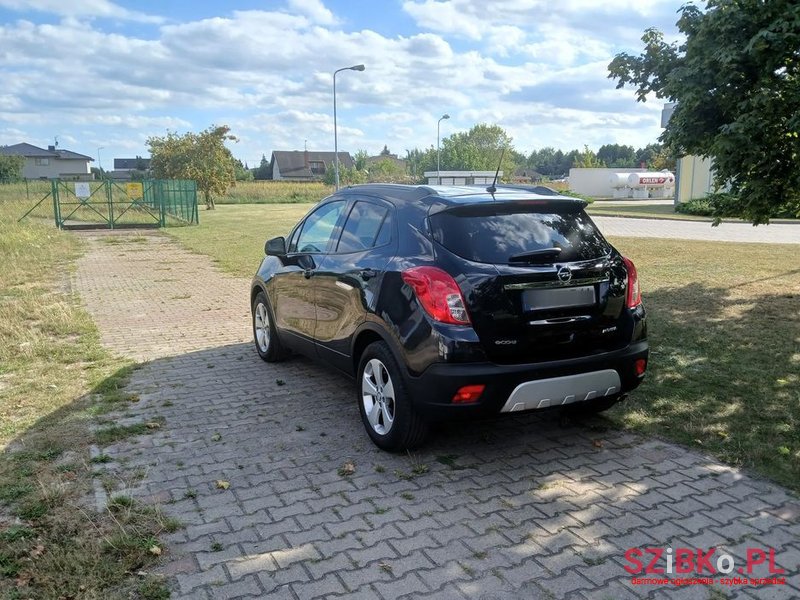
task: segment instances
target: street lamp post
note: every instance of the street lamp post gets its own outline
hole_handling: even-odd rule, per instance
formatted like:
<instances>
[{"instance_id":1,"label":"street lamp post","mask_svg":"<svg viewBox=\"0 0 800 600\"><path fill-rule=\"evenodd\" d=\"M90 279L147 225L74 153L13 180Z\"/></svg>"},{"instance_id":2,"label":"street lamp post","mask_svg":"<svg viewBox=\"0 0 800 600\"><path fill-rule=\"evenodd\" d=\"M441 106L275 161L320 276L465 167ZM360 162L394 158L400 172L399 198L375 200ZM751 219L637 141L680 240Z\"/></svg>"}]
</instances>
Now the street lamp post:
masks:
<instances>
[{"instance_id":1,"label":"street lamp post","mask_svg":"<svg viewBox=\"0 0 800 600\"><path fill-rule=\"evenodd\" d=\"M97 148L98 160L98 164L102 178L104 178L104 174L102 166L101 154L101 150L105 148L106 147L99 147Z\"/></svg>"},{"instance_id":2,"label":"street lamp post","mask_svg":"<svg viewBox=\"0 0 800 600\"><path fill-rule=\"evenodd\" d=\"M335 188L338 192L339 186L339 166L338 147L337 124L336 95L336 74L342 71L350 70L359 71L365 71L365 65L361 64L339 69L333 72L333 103L334 125L335 158Z\"/></svg>"},{"instance_id":3,"label":"street lamp post","mask_svg":"<svg viewBox=\"0 0 800 600\"><path fill-rule=\"evenodd\" d=\"M440 168L440 125L441 121L450 118L449 114L445 113L437 122L437 184L441 185Z\"/></svg>"}]
</instances>

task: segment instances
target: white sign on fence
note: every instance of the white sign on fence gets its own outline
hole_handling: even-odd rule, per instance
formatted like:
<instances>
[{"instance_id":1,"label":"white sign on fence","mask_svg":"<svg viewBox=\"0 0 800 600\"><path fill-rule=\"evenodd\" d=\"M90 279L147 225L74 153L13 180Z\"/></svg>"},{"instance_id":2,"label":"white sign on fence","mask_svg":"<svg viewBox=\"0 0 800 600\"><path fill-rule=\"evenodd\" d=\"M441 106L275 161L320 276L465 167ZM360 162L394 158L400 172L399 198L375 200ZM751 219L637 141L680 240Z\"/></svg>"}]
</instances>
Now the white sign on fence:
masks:
<instances>
[{"instance_id":1,"label":"white sign on fence","mask_svg":"<svg viewBox=\"0 0 800 600\"><path fill-rule=\"evenodd\" d=\"M85 199L90 198L91 194L90 184L87 182L75 182L74 185L75 197Z\"/></svg>"}]
</instances>

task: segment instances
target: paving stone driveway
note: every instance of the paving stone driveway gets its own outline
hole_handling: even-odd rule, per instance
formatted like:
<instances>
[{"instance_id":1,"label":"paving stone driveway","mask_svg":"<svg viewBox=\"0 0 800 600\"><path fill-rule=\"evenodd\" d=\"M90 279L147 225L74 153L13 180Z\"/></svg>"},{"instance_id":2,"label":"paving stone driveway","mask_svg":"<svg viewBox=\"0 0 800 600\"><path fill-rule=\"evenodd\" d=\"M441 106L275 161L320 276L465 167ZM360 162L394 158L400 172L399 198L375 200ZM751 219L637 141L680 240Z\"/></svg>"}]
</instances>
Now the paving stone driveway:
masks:
<instances>
[{"instance_id":1,"label":"paving stone driveway","mask_svg":"<svg viewBox=\"0 0 800 600\"><path fill-rule=\"evenodd\" d=\"M556 599L693 598L800 598L800 505L781 488L750 477L699 454L665 442L586 427L561 428L553 415L527 416L443 429L428 446L411 455L395 456L377 450L362 431L351 381L299 357L274 366L260 362L249 340L248 282L219 272L206 258L188 253L162 234L117 233L85 234L90 249L79 265L73 283L101 329L104 343L117 352L148 361L136 372L130 386L141 398L120 421L166 420L156 432L101 449L116 460L104 466L113 474L120 465L143 478L127 492L160 504L187 527L169 536L161 572L168 576L176 598L312 598L341 596L371 598L552 598ZM633 585L623 555L628 547L717 548L715 556L728 552L743 566L747 547L775 548L777 566L786 569L788 585L724 587ZM350 476L339 470L350 461L356 469ZM229 489L217 489L217 479L231 483Z\"/></svg>"}]
</instances>

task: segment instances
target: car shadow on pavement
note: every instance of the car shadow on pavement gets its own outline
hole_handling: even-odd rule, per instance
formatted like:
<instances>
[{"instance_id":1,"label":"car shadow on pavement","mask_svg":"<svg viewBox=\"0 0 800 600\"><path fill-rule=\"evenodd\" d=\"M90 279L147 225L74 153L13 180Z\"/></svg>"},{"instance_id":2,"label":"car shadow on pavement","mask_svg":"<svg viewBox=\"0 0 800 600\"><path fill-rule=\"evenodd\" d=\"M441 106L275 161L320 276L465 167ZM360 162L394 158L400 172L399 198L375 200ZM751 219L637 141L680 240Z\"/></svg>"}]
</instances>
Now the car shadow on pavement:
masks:
<instances>
[{"instance_id":1,"label":"car shadow on pavement","mask_svg":"<svg viewBox=\"0 0 800 600\"><path fill-rule=\"evenodd\" d=\"M710 458L658 440L649 440L598 425L561 426L555 413L443 425L419 451L394 455L375 448L362 428L352 380L299 356L275 365L261 362L250 344L236 344L148 362L134 372L128 387L139 399L117 423L158 422L162 427L101 449L112 461L100 466L112 480L116 469L140 471L140 480L116 491L157 503L186 526L168 537L161 573L168 575L178 597L216 598L251 594L306 598L343 594L390 598L440 593L441 597L569 597L629 597L652 590L633 587L623 554L630 547L722 545L743 558L747 539L790 526L772 511L790 500L780 488L751 480Z\"/></svg>"}]
</instances>

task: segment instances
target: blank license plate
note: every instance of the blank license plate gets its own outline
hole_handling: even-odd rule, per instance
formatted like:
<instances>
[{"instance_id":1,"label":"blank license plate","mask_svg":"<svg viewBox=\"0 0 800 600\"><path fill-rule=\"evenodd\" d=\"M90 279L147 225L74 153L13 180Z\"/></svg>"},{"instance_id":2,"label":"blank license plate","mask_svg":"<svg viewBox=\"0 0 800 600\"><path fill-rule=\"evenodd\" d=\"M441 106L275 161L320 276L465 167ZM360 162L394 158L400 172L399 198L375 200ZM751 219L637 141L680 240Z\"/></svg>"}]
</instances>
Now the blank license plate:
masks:
<instances>
[{"instance_id":1,"label":"blank license plate","mask_svg":"<svg viewBox=\"0 0 800 600\"><path fill-rule=\"evenodd\" d=\"M591 306L596 303L595 286L577 286L572 287L545 289L540 289L524 290L522 297L523 307L525 311L536 310L541 310L566 307Z\"/></svg>"}]
</instances>

